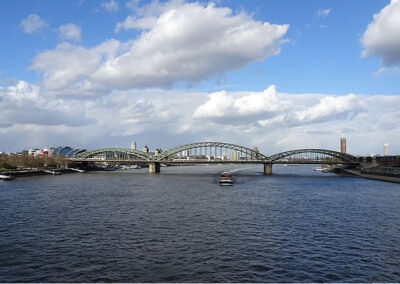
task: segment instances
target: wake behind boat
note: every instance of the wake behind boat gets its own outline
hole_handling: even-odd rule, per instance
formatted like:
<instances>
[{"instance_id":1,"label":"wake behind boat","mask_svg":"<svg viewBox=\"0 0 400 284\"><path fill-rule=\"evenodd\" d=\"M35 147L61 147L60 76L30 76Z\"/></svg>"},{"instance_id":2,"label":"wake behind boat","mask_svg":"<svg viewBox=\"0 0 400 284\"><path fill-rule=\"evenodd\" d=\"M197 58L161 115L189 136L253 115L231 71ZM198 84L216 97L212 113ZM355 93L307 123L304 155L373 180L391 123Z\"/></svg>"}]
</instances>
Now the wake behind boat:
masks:
<instances>
[{"instance_id":1,"label":"wake behind boat","mask_svg":"<svg viewBox=\"0 0 400 284\"><path fill-rule=\"evenodd\" d=\"M229 172L222 172L219 177L219 185L233 185L233 181L232 176Z\"/></svg>"}]
</instances>

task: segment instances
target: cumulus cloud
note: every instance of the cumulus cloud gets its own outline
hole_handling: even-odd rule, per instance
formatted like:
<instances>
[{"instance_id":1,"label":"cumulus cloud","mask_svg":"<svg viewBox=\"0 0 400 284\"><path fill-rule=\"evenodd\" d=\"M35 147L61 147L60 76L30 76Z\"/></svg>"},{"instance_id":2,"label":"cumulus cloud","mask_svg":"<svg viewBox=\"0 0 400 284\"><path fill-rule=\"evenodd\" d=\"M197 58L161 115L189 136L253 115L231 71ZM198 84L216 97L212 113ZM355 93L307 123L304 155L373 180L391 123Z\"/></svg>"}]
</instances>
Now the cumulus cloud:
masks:
<instances>
[{"instance_id":1,"label":"cumulus cloud","mask_svg":"<svg viewBox=\"0 0 400 284\"><path fill-rule=\"evenodd\" d=\"M313 123L317 123L334 120L349 119L362 112L363 108L359 102L356 95L352 94L345 96L320 96L317 104L315 97L311 100L307 99L302 96L303 101L297 101L293 98L289 98L281 94L277 94L275 86L272 85L263 92L239 93L228 94L227 92L217 92L209 95L209 99L197 108L193 116L195 118L207 118L219 122L231 123L238 121L244 124L248 124L252 120L252 124L257 123L263 127L270 126L279 127L283 125L286 127Z\"/></svg>"},{"instance_id":2,"label":"cumulus cloud","mask_svg":"<svg viewBox=\"0 0 400 284\"><path fill-rule=\"evenodd\" d=\"M132 29L138 29L145 30L153 28L156 24L157 20L162 14L172 10L178 9L185 4L185 0L172 0L164 2L152 1L144 5L140 6L138 0L132 0L127 3L127 7L133 11L133 15L128 17L122 22L117 23L115 30L117 32L123 29L127 30Z\"/></svg>"},{"instance_id":3,"label":"cumulus cloud","mask_svg":"<svg viewBox=\"0 0 400 284\"><path fill-rule=\"evenodd\" d=\"M276 94L275 86L272 85L263 92L256 92L241 94L229 94L224 91L213 93L208 96L209 100L197 108L194 114L194 118L217 118L226 117L229 119L236 117L242 118L261 114L264 117L271 114L287 109L290 102L279 100Z\"/></svg>"},{"instance_id":4,"label":"cumulus cloud","mask_svg":"<svg viewBox=\"0 0 400 284\"><path fill-rule=\"evenodd\" d=\"M41 89L37 86L31 85L24 81L17 81L15 85L4 87L0 87L0 128L8 128L18 124L31 124L44 126L53 125L61 125L78 126L86 124L91 122L87 118L76 116L76 114L72 108L67 107L67 104L50 101L39 94Z\"/></svg>"},{"instance_id":5,"label":"cumulus cloud","mask_svg":"<svg viewBox=\"0 0 400 284\"><path fill-rule=\"evenodd\" d=\"M31 34L32 34L41 30L48 26L47 25L47 24L39 15L35 14L31 14L21 21L20 26L24 33Z\"/></svg>"},{"instance_id":6,"label":"cumulus cloud","mask_svg":"<svg viewBox=\"0 0 400 284\"><path fill-rule=\"evenodd\" d=\"M31 68L32 69L43 73L43 86L53 91L57 94L68 96L73 95L91 96L105 89L89 77L95 72L103 62L115 57L116 54L123 49L123 45L119 41L113 40L109 40L96 47L89 49L68 43L61 43L54 49L43 52L36 57Z\"/></svg>"},{"instance_id":7,"label":"cumulus cloud","mask_svg":"<svg viewBox=\"0 0 400 284\"><path fill-rule=\"evenodd\" d=\"M44 74L44 87L56 90L68 87L74 88L82 82L86 85L122 89L157 87L168 88L181 81L190 82L197 82L224 74L232 70L241 68L252 62L263 60L268 57L279 53L282 38L288 30L288 25L278 25L255 21L245 13L233 14L229 8L217 7L213 4L187 3L180 1L171 1L164 4L151 4L147 6L138 8L139 17L134 19L128 17L126 21L131 21L130 27L144 29L137 39L123 43L118 41L107 41L98 46L91 48L85 48L80 46L60 45L55 49L42 52L35 59L31 68ZM111 52L106 51L109 56L103 56L105 50L110 46L112 42ZM61 60L64 64L58 64Z\"/></svg>"},{"instance_id":8,"label":"cumulus cloud","mask_svg":"<svg viewBox=\"0 0 400 284\"><path fill-rule=\"evenodd\" d=\"M70 24L67 24L60 26L58 30L59 32L60 39L64 40L75 41L80 41L81 39L81 28L78 26L74 24L68 23Z\"/></svg>"},{"instance_id":9,"label":"cumulus cloud","mask_svg":"<svg viewBox=\"0 0 400 284\"><path fill-rule=\"evenodd\" d=\"M109 12L115 12L119 10L119 6L117 1L113 0L109 0L111 1L102 2L101 5L102 8Z\"/></svg>"},{"instance_id":10,"label":"cumulus cloud","mask_svg":"<svg viewBox=\"0 0 400 284\"><path fill-rule=\"evenodd\" d=\"M381 57L382 63L385 67L391 67L400 64L400 1L396 0L392 0L390 4L385 7L378 13L373 15L373 21L368 26L362 37L361 42L364 48L362 55L364 56L377 56Z\"/></svg>"},{"instance_id":11,"label":"cumulus cloud","mask_svg":"<svg viewBox=\"0 0 400 284\"><path fill-rule=\"evenodd\" d=\"M273 85L262 92L232 92L222 91L211 94L178 90L147 89L145 94L140 90L116 90L110 95L88 100L47 96L46 91L22 81L18 81L15 85L0 88L0 130L2 150L15 151L35 145L35 147L67 144L80 148L93 148L107 146L122 146L129 147L129 141L134 140L152 147L160 147L164 149L186 143L198 141L224 141L246 146L258 146L263 153L270 154L285 150L312 147L339 150L339 134L344 130L347 134L349 152L356 154L380 153L383 143L390 142L392 153L400 153L400 138L399 113L400 96L327 95L319 94L291 94L279 93Z\"/></svg>"}]
</instances>

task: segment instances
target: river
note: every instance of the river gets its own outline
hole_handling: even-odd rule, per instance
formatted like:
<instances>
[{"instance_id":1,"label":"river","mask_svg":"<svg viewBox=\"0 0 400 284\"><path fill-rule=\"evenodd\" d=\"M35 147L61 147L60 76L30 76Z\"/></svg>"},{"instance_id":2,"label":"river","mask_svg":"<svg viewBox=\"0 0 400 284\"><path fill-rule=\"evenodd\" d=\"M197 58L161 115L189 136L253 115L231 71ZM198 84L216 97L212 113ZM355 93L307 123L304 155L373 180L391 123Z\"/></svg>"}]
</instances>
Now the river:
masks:
<instances>
[{"instance_id":1,"label":"river","mask_svg":"<svg viewBox=\"0 0 400 284\"><path fill-rule=\"evenodd\" d=\"M395 184L314 172L311 166L274 166L274 176L262 176L262 166L231 165L227 166L205 166L163 167L160 174L149 175L146 169L124 171L30 177L0 183L0 282L400 282L400 184ZM218 186L218 173L227 169L233 173L235 184L231 186Z\"/></svg>"}]
</instances>

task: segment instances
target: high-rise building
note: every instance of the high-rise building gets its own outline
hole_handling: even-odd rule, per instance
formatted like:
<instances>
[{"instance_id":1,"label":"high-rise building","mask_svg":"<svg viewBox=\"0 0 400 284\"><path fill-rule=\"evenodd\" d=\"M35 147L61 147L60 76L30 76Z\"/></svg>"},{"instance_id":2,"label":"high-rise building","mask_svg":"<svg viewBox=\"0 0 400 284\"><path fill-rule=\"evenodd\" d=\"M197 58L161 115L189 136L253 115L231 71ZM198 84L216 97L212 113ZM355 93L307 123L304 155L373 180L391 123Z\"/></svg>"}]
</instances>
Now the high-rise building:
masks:
<instances>
[{"instance_id":1,"label":"high-rise building","mask_svg":"<svg viewBox=\"0 0 400 284\"><path fill-rule=\"evenodd\" d=\"M136 141L132 141L131 144L131 148L132 150L136 150L137 148L137 146Z\"/></svg>"},{"instance_id":2,"label":"high-rise building","mask_svg":"<svg viewBox=\"0 0 400 284\"><path fill-rule=\"evenodd\" d=\"M346 138L344 134L344 132L342 132L342 135L340 139L340 152L342 153L346 153Z\"/></svg>"},{"instance_id":3,"label":"high-rise building","mask_svg":"<svg viewBox=\"0 0 400 284\"><path fill-rule=\"evenodd\" d=\"M386 143L384 145L384 156L388 156L389 154L389 145L390 144Z\"/></svg>"},{"instance_id":4,"label":"high-rise building","mask_svg":"<svg viewBox=\"0 0 400 284\"><path fill-rule=\"evenodd\" d=\"M146 144L143 149L143 152L148 153L149 151L149 149Z\"/></svg>"},{"instance_id":5,"label":"high-rise building","mask_svg":"<svg viewBox=\"0 0 400 284\"><path fill-rule=\"evenodd\" d=\"M231 159L232 160L240 160L241 156L241 152L236 150L236 151L234 150L233 152L232 150Z\"/></svg>"},{"instance_id":6,"label":"high-rise building","mask_svg":"<svg viewBox=\"0 0 400 284\"><path fill-rule=\"evenodd\" d=\"M254 151L251 155L251 159L258 159L258 154L259 152L258 147L254 146L255 147L252 147L253 152Z\"/></svg>"}]
</instances>

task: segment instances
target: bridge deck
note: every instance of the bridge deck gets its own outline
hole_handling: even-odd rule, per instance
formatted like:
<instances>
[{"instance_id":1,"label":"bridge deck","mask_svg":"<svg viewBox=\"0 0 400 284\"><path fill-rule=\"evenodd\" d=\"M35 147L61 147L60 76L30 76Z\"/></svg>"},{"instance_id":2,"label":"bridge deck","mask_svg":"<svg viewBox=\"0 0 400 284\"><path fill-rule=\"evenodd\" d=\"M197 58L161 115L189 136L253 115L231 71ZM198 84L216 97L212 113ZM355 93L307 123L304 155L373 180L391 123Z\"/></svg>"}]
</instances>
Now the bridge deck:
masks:
<instances>
[{"instance_id":1,"label":"bridge deck","mask_svg":"<svg viewBox=\"0 0 400 284\"><path fill-rule=\"evenodd\" d=\"M135 160L113 159L76 159L72 158L68 160L79 162L95 162L99 163L103 162L110 163L133 164L149 164L153 163L168 164L353 164L355 163L340 161L312 160L295 160L279 161L257 160L149 160Z\"/></svg>"}]
</instances>

